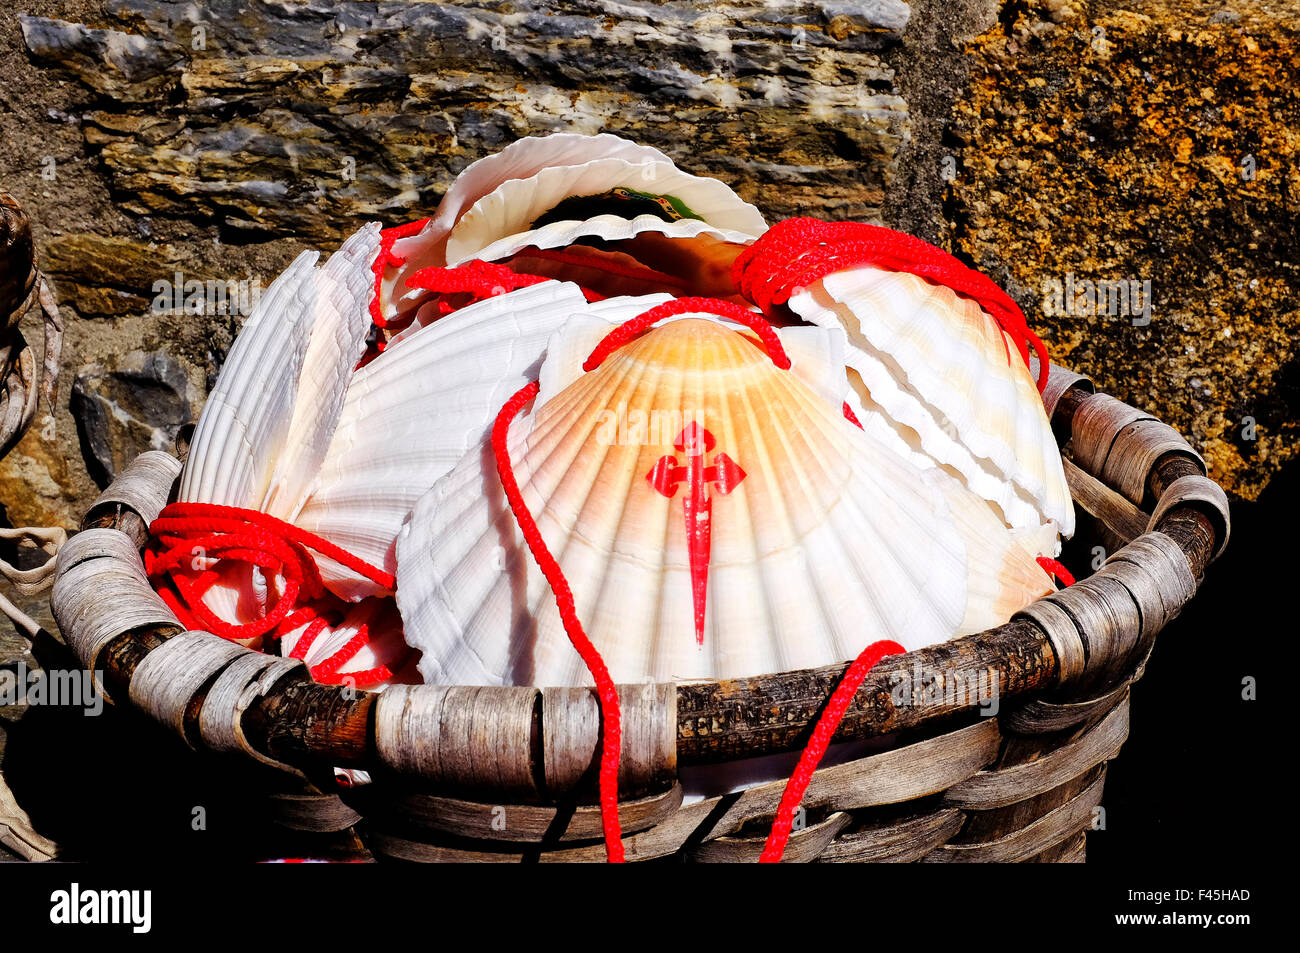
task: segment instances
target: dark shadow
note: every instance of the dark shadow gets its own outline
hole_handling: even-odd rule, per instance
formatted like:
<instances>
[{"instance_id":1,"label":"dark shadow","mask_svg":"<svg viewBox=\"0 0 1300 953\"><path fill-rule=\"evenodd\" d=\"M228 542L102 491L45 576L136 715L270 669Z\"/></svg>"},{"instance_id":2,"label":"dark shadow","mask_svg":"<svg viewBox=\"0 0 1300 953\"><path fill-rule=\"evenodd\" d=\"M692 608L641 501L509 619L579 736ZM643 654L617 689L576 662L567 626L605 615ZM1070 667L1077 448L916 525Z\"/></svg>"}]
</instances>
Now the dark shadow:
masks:
<instances>
[{"instance_id":1,"label":"dark shadow","mask_svg":"<svg viewBox=\"0 0 1300 953\"><path fill-rule=\"evenodd\" d=\"M1231 539L1223 556L1209 566L1203 586L1194 600L1159 637L1143 678L1132 690L1130 737L1108 771L1103 803L1106 828L1088 834L1088 862L1115 866L1154 861L1202 865L1238 864L1273 838L1264 826L1282 806L1269 804L1281 789L1274 765L1280 752L1270 746L1264 701L1243 700L1243 679L1253 678L1260 698L1281 692L1278 663L1287 657L1296 622L1284 616L1293 587L1282 575L1290 560L1282 546L1296 537L1296 494L1300 489L1300 459L1294 459L1276 474L1258 501L1234 503Z\"/></svg>"},{"instance_id":2,"label":"dark shadow","mask_svg":"<svg viewBox=\"0 0 1300 953\"><path fill-rule=\"evenodd\" d=\"M29 812L34 828L60 845L60 860L118 862L146 858L151 862L242 862L296 856L322 857L321 842L271 824L265 797L268 786L297 785L293 780L233 758L201 757L144 717L105 706L100 716L87 716L80 707L32 706L17 720L0 718L5 740L0 767L18 802Z\"/></svg>"}]
</instances>

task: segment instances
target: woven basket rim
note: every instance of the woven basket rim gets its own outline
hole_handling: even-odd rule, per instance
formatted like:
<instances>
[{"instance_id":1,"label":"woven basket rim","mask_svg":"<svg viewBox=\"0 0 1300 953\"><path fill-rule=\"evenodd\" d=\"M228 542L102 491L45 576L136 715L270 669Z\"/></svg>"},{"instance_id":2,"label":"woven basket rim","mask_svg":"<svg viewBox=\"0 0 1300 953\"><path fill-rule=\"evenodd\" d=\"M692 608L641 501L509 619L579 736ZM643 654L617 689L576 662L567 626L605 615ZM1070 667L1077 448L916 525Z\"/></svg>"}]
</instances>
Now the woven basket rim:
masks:
<instances>
[{"instance_id":1,"label":"woven basket rim","mask_svg":"<svg viewBox=\"0 0 1300 953\"><path fill-rule=\"evenodd\" d=\"M944 703L896 706L879 697L886 686L880 675L919 667L924 671L989 667L1005 682L998 693L1016 701L1114 688L1137 660L1148 655L1156 633L1194 593L1207 562L1221 551L1229 530L1226 496L1204 476L1204 461L1189 447L1152 459L1141 483L1143 495L1154 491L1157 505L1151 518L1100 480L1073 467L1072 497L1105 528L1113 522L1131 532L1144 521L1146 532L1111 556L1115 571L1080 579L1080 585L1039 599L1002 625L892 658L888 672L869 676L836 735L837 741L953 723L969 706ZM647 720L647 754L663 763L647 766L629 787L639 793L675 774L677 764L719 762L797 748L847 663L740 679L658 683L653 705L672 709L672 725ZM385 765L399 774L428 778L418 758L375 758L384 741L376 739L373 721L394 706L383 697L411 696L435 686L392 686L380 694L352 692L350 700L340 697L341 688L302 680L302 673L266 663L251 712L238 708L232 742L255 758L281 766L333 757L338 764ZM1098 392L1087 378L1053 364L1044 402L1063 445L1073 439L1076 455L1120 444L1119 436L1136 433L1134 421L1159 421ZM182 633L158 619L85 645L65 605L71 584L67 576L78 561L61 557L53 601L56 615L85 666L106 664L105 686L124 671L132 704L141 705L134 672L153 650ZM147 506L124 500L113 484L88 511L82 530L100 528L127 535L134 547L136 565L147 534ZM308 711L338 732L313 735L294 722L304 708L266 702L288 684L311 700ZM739 735L715 731L709 720L736 719L771 706L775 716L746 725ZM473 686L484 698L531 691L531 706L541 706L556 690ZM247 655L276 660L251 649L237 647L214 663L216 673ZM168 725L201 748L191 713ZM587 704L594 689L570 689L565 705ZM1124 593L1138 606L1121 619L1111 610ZM1171 584L1143 564L1171 567L1179 579ZM1139 457L1145 448L1140 433L1125 444ZM159 464L150 450L131 465ZM523 694L509 703L523 710ZM1092 429L1074 427L1076 415ZM243 736L251 721L255 738ZM622 686L625 695L640 686ZM194 686L198 698L206 687Z\"/></svg>"}]
</instances>

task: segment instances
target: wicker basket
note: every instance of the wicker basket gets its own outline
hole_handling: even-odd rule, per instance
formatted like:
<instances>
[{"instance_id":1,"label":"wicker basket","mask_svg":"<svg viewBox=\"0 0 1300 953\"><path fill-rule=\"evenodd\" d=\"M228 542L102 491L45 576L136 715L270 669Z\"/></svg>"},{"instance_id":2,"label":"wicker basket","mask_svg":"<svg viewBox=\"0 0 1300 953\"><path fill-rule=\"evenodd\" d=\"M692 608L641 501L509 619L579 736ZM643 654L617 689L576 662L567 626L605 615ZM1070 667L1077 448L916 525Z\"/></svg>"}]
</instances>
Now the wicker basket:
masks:
<instances>
[{"instance_id":1,"label":"wicker basket","mask_svg":"<svg viewBox=\"0 0 1300 953\"><path fill-rule=\"evenodd\" d=\"M842 721L836 740L876 738L873 754L817 770L784 859L799 861L1082 861L1107 768L1128 734L1129 687L1141 674L1157 633L1193 595L1207 563L1222 550L1229 532L1228 502L1196 453L1167 425L1102 393L1082 376L1053 366L1043 402L1068 455L1065 466L1073 495L1110 557L1097 573L1026 608L1003 626L889 660L870 673ZM302 663L255 653L206 632L185 632L146 581L139 552L180 471L179 461L159 451L141 455L99 499L60 555L52 607L65 638L84 666L99 672L109 700L139 708L195 748L263 763L270 778L265 794L282 824L326 833L354 829L373 856L416 861L599 861L605 858L594 779L599 758L599 715L594 689L397 686L375 695L312 682ZM723 682L622 686L621 818L628 860L677 857L701 861L755 861L785 785L779 782L683 805L677 767L792 751L802 746L845 665ZM989 718L954 686L974 673L998 680L999 712ZM373 781L335 793L334 766L367 769ZM921 698L896 698L901 673L920 672L931 687Z\"/></svg>"}]
</instances>

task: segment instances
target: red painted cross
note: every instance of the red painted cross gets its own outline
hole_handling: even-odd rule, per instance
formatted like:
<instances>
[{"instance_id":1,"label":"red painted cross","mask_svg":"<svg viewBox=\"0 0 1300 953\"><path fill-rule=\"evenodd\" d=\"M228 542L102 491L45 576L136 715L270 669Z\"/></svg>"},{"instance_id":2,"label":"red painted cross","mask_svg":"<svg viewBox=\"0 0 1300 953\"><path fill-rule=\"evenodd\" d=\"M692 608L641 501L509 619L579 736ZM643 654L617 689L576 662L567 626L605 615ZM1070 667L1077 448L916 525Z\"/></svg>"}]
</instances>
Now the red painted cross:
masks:
<instances>
[{"instance_id":1,"label":"red painted cross","mask_svg":"<svg viewBox=\"0 0 1300 953\"><path fill-rule=\"evenodd\" d=\"M717 446L714 435L693 421L683 429L674 442L675 449L686 454L686 464L682 466L674 455L663 455L647 475L647 479L658 492L667 497L673 497L682 481L687 484L688 492L683 498L690 565L696 634L698 644L703 644L708 574L711 544L710 518L711 514L711 497L707 489L712 483L720 494L726 495L745 479L746 474L725 452L716 454L711 465L705 465L705 456Z\"/></svg>"}]
</instances>

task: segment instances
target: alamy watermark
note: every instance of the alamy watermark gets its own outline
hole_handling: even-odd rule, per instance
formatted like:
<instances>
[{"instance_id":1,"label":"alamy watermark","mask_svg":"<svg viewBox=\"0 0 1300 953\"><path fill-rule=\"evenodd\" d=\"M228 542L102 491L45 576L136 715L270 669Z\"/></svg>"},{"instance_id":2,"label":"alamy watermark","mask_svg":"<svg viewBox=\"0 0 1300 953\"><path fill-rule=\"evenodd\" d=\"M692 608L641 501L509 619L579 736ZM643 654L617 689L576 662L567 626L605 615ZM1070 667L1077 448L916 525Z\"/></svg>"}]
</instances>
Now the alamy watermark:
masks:
<instances>
[{"instance_id":1,"label":"alamy watermark","mask_svg":"<svg viewBox=\"0 0 1300 953\"><path fill-rule=\"evenodd\" d=\"M50 670L30 669L22 661L13 668L0 669L0 706L54 706L82 708L86 716L97 716L103 712L104 698L92 673L85 670Z\"/></svg>"},{"instance_id":2,"label":"alamy watermark","mask_svg":"<svg viewBox=\"0 0 1300 953\"><path fill-rule=\"evenodd\" d=\"M262 288L260 279L231 279L227 280L186 278L183 272L177 271L171 279L157 279L151 287L155 295L152 304L152 312L157 315L250 315L260 300Z\"/></svg>"},{"instance_id":3,"label":"alamy watermark","mask_svg":"<svg viewBox=\"0 0 1300 953\"><path fill-rule=\"evenodd\" d=\"M694 434L706 434L703 410L685 411L680 409L660 410L629 409L625 403L619 403L615 409L607 408L600 411L595 436L597 443L604 446L666 446L681 442L682 446L678 448L689 452L694 449Z\"/></svg>"},{"instance_id":4,"label":"alamy watermark","mask_svg":"<svg viewBox=\"0 0 1300 953\"><path fill-rule=\"evenodd\" d=\"M1041 285L1043 312L1045 316L1128 316L1133 326L1142 327L1150 324L1153 304L1151 279L1076 279L1074 272L1067 272L1064 281L1057 278L1045 278Z\"/></svg>"},{"instance_id":5,"label":"alamy watermark","mask_svg":"<svg viewBox=\"0 0 1300 953\"><path fill-rule=\"evenodd\" d=\"M67 890L56 890L50 894L51 909L49 915L50 922L55 925L129 925L135 934L150 933L152 920L152 891L147 889L94 890L81 888L80 883L72 882Z\"/></svg>"}]
</instances>

